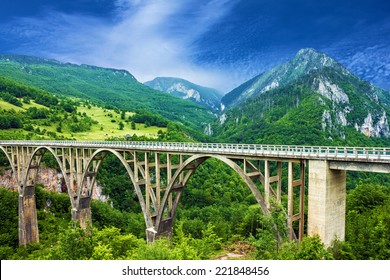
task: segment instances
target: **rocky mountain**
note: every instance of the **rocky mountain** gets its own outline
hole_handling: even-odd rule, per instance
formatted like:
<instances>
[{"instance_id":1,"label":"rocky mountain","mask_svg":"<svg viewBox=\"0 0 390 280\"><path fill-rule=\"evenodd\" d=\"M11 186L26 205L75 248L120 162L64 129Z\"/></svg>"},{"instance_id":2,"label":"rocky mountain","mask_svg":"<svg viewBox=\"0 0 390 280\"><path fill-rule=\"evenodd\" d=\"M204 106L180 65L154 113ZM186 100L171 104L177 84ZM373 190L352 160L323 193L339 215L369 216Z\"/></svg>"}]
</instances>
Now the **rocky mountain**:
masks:
<instances>
[{"instance_id":1,"label":"rocky mountain","mask_svg":"<svg viewBox=\"0 0 390 280\"><path fill-rule=\"evenodd\" d=\"M345 76L352 78L356 77L345 68L345 67L328 56L313 49L308 48L306 49L301 49L294 58L272 69L257 76L229 92L221 99L224 106L229 107L233 106L248 98L253 97L279 87L295 82L300 78L308 74L314 70L320 70L330 68L337 72L341 73ZM379 96L383 102L390 106L390 96L386 91L378 87L372 86L372 88L368 94L374 94Z\"/></svg>"},{"instance_id":2,"label":"rocky mountain","mask_svg":"<svg viewBox=\"0 0 390 280\"><path fill-rule=\"evenodd\" d=\"M183 100L150 88L137 81L133 75L125 70L111 69L87 65L79 65L59 62L59 61L20 55L0 55L0 77L4 77L10 79L28 86L32 86L58 95L71 96L85 100L86 99L110 108L115 108L132 112L139 110L146 110L170 120L181 123L187 127L201 131L209 122L214 120L215 116L209 112L209 109L203 106L187 100Z\"/></svg>"},{"instance_id":3,"label":"rocky mountain","mask_svg":"<svg viewBox=\"0 0 390 280\"><path fill-rule=\"evenodd\" d=\"M366 137L379 138L383 141L388 142L390 134L388 116L390 112L390 93L371 84L350 73L346 68L328 56L311 49L302 49L291 60L253 78L230 92L222 98L222 102L226 107L217 125L213 126L213 131L223 138L227 138L232 141L308 144L352 144L357 139L364 142Z\"/></svg>"},{"instance_id":4,"label":"rocky mountain","mask_svg":"<svg viewBox=\"0 0 390 280\"><path fill-rule=\"evenodd\" d=\"M168 77L158 77L153 80L143 83L152 88L160 91L169 93L175 96L183 99L187 99L205 106L209 108L213 111L220 111L220 101L223 95L223 93L215 89L201 86L190 82L186 80L178 78Z\"/></svg>"}]
</instances>

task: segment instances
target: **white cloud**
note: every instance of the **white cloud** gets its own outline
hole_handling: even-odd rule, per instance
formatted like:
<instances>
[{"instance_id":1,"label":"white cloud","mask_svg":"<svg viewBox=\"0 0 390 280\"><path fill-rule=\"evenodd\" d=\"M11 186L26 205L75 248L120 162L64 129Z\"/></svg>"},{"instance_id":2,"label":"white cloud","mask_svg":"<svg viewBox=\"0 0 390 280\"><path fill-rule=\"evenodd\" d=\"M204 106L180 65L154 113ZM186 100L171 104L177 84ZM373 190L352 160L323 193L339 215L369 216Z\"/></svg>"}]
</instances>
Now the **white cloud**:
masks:
<instances>
[{"instance_id":1,"label":"white cloud","mask_svg":"<svg viewBox=\"0 0 390 280\"><path fill-rule=\"evenodd\" d=\"M16 51L29 54L57 59L68 62L90 64L100 66L127 69L140 81L144 82L158 76L174 76L184 78L203 85L226 89L226 76L221 69L204 68L192 59L197 47L194 42L208 31L231 11L235 1L219 0L207 0L203 1L195 0L172 1L160 0L115 0L116 11L113 19L98 18L75 14L67 14L56 11L46 11L45 15L38 18L20 18L8 26L8 35L17 36L19 41L24 41Z\"/></svg>"}]
</instances>

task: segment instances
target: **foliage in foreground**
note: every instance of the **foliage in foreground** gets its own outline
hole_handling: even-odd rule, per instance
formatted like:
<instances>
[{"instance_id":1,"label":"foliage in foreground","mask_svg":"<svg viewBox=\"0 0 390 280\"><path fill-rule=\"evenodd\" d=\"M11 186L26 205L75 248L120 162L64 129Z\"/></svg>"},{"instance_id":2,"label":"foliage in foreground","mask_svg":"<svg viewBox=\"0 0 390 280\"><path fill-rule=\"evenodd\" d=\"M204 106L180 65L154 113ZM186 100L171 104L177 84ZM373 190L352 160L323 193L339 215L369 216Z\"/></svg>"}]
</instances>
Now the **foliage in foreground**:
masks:
<instances>
[{"instance_id":1,"label":"foliage in foreground","mask_svg":"<svg viewBox=\"0 0 390 280\"><path fill-rule=\"evenodd\" d=\"M152 244L147 244L145 240L143 219L141 213L131 213L114 209L106 203L95 201L93 205L93 225L86 232L70 221L69 208L70 204L66 195L51 193L39 188L37 192L37 200L40 237L40 243L18 248L17 232L17 194L0 187L0 213L1 217L0 238L0 259L103 259L107 260L122 259L163 259L167 260L192 259L213 259L232 250L237 244L245 242L249 249L245 252L244 259L281 259L285 260L302 259L390 259L390 193L388 189L379 185L362 184L358 186L347 195L346 241L335 240L327 250L318 236L305 237L301 243L290 242L282 235L283 242L278 243L275 237L275 226L270 226L276 223L279 231L284 233L283 212L275 209L273 217L264 217L256 207L250 207L243 217L236 230L228 229L232 232L229 237L221 233L220 224L210 222L192 224L186 214L177 220L172 241L163 237ZM201 230L194 236L191 228L195 226ZM50 208L46 202L51 201Z\"/></svg>"}]
</instances>

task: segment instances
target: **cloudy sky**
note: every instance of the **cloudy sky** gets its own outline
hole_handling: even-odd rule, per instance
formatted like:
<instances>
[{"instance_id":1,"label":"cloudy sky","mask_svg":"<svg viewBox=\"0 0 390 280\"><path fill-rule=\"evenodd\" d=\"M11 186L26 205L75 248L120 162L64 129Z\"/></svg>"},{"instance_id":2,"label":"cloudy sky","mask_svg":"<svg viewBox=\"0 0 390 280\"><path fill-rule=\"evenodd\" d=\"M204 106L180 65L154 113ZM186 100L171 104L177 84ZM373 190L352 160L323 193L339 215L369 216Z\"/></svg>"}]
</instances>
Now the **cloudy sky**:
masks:
<instances>
[{"instance_id":1,"label":"cloudy sky","mask_svg":"<svg viewBox=\"0 0 390 280\"><path fill-rule=\"evenodd\" d=\"M390 89L390 1L385 0L230 0L26 0L3 1L0 7L0 53L22 54L55 59L66 62L124 69L128 70L142 83L159 76L171 76L183 78L202 85L214 87L226 92L250 78L290 58L301 48L311 47L326 53L339 61L356 74L386 89Z\"/></svg>"}]
</instances>

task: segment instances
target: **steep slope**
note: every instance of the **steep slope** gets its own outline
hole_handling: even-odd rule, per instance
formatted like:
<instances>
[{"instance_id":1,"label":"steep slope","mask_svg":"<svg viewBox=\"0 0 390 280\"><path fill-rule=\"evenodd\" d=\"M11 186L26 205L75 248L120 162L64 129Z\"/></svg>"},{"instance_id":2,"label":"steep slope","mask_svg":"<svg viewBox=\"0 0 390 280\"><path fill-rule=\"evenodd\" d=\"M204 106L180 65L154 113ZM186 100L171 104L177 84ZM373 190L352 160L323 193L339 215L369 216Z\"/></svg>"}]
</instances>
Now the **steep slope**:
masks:
<instances>
[{"instance_id":1,"label":"steep slope","mask_svg":"<svg viewBox=\"0 0 390 280\"><path fill-rule=\"evenodd\" d=\"M204 106L209 108L214 111L220 111L220 101L223 95L224 94L215 89L201 86L190 82L186 80L178 78L168 77L158 77L153 80L144 83L144 84L154 89L169 93L175 96L183 99L187 99L200 104Z\"/></svg>"},{"instance_id":2,"label":"steep slope","mask_svg":"<svg viewBox=\"0 0 390 280\"><path fill-rule=\"evenodd\" d=\"M247 99L261 94L276 88L278 88L292 83L314 70L319 70L327 68L331 68L335 71L342 73L346 76L353 76L346 68L325 54L317 52L316 50L308 48L299 51L294 58L276 67L253 78L225 95L222 99L222 103L227 107L232 107ZM390 105L390 97L388 93L378 87L373 86L369 94L374 94L378 96L384 104Z\"/></svg>"},{"instance_id":3,"label":"steep slope","mask_svg":"<svg viewBox=\"0 0 390 280\"><path fill-rule=\"evenodd\" d=\"M223 103L228 105L218 123L213 126L213 132L221 139L236 142L248 142L290 144L340 145L389 145L390 135L388 116L390 110L388 105L389 93L355 76L349 72L341 65L324 54L319 53L311 49L300 50L293 59L267 72L252 79L228 94L222 99Z\"/></svg>"},{"instance_id":4,"label":"steep slope","mask_svg":"<svg viewBox=\"0 0 390 280\"><path fill-rule=\"evenodd\" d=\"M77 97L85 99L90 99L105 105L129 111L136 111L142 109L151 111L171 120L177 121L187 126L201 131L205 125L214 119L213 115L209 113L207 108L193 103L187 100L182 100L172 96L150 88L137 81L128 71L122 70L102 68L93 66L62 63L55 60L50 60L18 55L0 55L0 75L24 84L33 86L56 94Z\"/></svg>"},{"instance_id":5,"label":"steep slope","mask_svg":"<svg viewBox=\"0 0 390 280\"><path fill-rule=\"evenodd\" d=\"M81 102L72 98L61 97L32 87L28 87L0 76L0 139L66 139L89 140L101 140L118 138L122 139L127 138L145 137L152 138L162 137L167 131L168 121L160 119L156 119L154 115L149 116L116 110L110 110L103 107L96 106L90 102Z\"/></svg>"}]
</instances>

